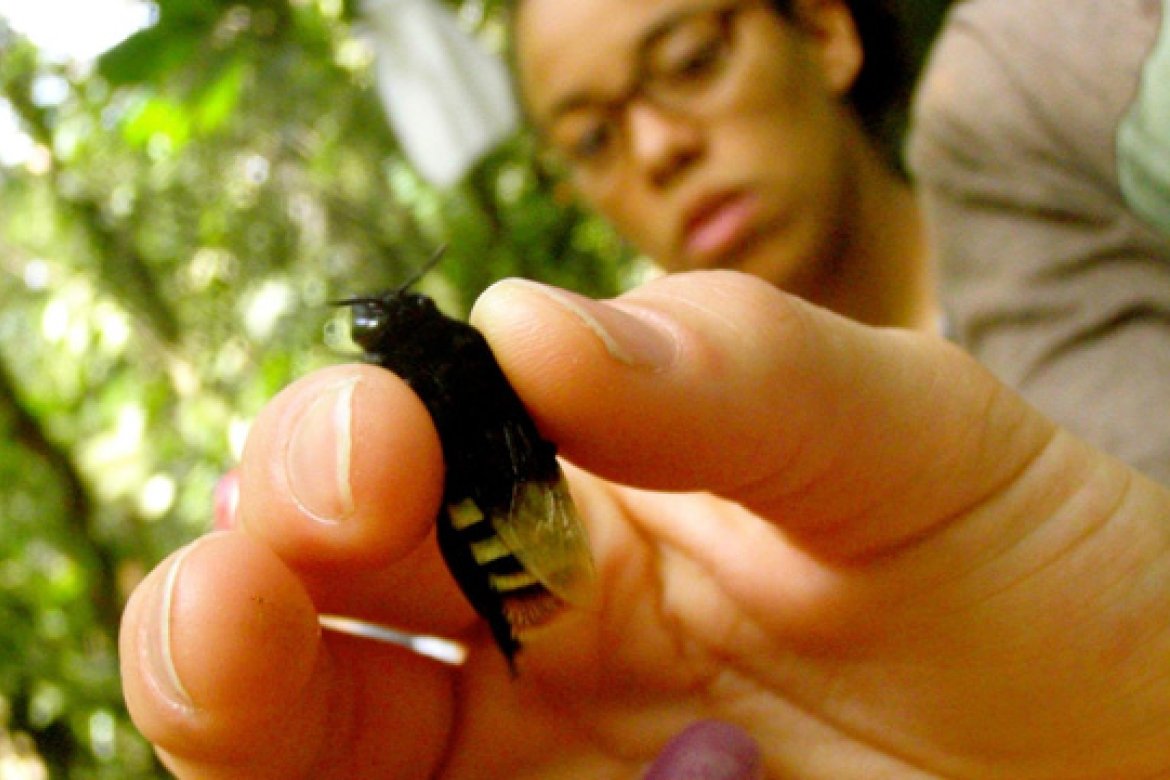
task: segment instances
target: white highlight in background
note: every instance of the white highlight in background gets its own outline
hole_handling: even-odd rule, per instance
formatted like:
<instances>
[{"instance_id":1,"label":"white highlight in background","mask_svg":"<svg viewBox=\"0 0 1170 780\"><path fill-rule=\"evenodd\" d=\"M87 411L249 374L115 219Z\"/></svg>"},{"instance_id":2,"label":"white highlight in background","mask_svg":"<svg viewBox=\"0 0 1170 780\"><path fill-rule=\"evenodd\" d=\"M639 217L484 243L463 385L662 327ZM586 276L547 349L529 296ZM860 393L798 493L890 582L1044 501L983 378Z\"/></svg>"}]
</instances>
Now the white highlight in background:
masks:
<instances>
[{"instance_id":1,"label":"white highlight in background","mask_svg":"<svg viewBox=\"0 0 1170 780\"><path fill-rule=\"evenodd\" d=\"M0 14L12 29L28 38L50 58L57 61L70 61L85 66L91 64L100 54L116 45L138 30L151 25L156 19L157 10L153 4L136 0L0 0Z\"/></svg>"}]
</instances>

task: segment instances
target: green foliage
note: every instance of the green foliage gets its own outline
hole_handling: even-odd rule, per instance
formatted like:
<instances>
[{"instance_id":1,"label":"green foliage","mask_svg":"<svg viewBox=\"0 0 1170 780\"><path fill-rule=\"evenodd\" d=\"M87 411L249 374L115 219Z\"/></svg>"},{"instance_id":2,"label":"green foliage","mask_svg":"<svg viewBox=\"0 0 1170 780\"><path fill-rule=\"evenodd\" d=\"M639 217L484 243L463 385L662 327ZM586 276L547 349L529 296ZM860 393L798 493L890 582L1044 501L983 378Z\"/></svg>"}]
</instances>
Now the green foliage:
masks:
<instances>
[{"instance_id":1,"label":"green foliage","mask_svg":"<svg viewBox=\"0 0 1170 780\"><path fill-rule=\"evenodd\" d=\"M116 643L119 614L133 585L165 555L209 528L213 485L234 462L249 421L269 397L312 368L342 359L324 343L326 326L339 315L326 304L331 298L390 287L407 277L441 244L449 247L443 262L423 282L453 313L464 312L481 289L502 276L524 275L595 294L614 294L633 272L628 251L609 229L559 198L555 184L535 165L532 139L520 134L450 192L427 187L401 156L371 88L368 54L351 35L356 0L157 0L157 22L107 53L90 72L53 62L0 24L0 111L9 106L35 146L26 163L0 169L0 622L0 762L29 738L55 778L130 778L163 776L154 756L127 720L119 689ZM466 0L462 16L498 41L505 0ZM44 84L63 86L59 97L44 99Z\"/></svg>"},{"instance_id":2,"label":"green foliage","mask_svg":"<svg viewBox=\"0 0 1170 780\"><path fill-rule=\"evenodd\" d=\"M158 22L104 55L92 72L79 74L44 59L32 45L12 35L0 37L0 93L37 146L26 165L0 170L0 618L0 733L29 734L54 777L160 777L154 757L126 719L117 677L116 634L120 611L133 584L162 557L209 527L213 486L234 461L249 419L282 386L312 368L342 359L324 343L325 325L338 315L326 304L332 297L390 287L403 279L442 243L450 250L425 283L453 312L464 312L477 293L500 276L522 274L597 293L616 292L628 255L606 229L554 198L523 136L492 156L460 187L441 193L423 183L400 156L371 88L367 54L355 43L338 2L164 0L158 4ZM46 104L36 93L46 78L67 85L63 99ZM0 760L13 741L4 735Z\"/></svg>"}]
</instances>

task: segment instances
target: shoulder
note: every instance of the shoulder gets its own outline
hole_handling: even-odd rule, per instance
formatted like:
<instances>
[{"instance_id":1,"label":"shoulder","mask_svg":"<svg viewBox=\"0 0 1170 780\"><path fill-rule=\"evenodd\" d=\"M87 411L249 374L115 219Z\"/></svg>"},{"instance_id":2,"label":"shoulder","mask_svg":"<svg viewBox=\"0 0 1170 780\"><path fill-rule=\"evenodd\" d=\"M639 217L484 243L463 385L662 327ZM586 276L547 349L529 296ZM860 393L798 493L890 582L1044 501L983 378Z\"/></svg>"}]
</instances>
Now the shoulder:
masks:
<instances>
[{"instance_id":1,"label":"shoulder","mask_svg":"<svg viewBox=\"0 0 1170 780\"><path fill-rule=\"evenodd\" d=\"M997 176L1017 170L1021 164L1074 165L1080 178L1096 178L1099 183L1116 182L1116 138L1118 129L1138 91L1144 65L1154 47L1163 13L1163 0L962 0L956 3L933 50L915 97L908 154L915 175L927 180L965 169L969 171L1000 167Z\"/></svg>"}]
</instances>

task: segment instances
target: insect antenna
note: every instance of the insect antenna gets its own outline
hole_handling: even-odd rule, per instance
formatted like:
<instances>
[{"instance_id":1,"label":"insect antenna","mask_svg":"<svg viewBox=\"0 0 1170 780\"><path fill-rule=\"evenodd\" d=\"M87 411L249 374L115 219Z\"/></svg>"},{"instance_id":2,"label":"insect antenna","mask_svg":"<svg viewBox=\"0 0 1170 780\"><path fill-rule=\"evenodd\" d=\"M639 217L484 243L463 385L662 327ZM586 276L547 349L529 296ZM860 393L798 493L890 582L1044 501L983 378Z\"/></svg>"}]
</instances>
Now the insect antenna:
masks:
<instances>
[{"instance_id":1,"label":"insect antenna","mask_svg":"<svg viewBox=\"0 0 1170 780\"><path fill-rule=\"evenodd\" d=\"M361 304L374 304L378 303L382 300L382 296L364 295L366 296L355 296L338 299L334 299L327 302L327 305L334 307L340 307L353 306Z\"/></svg>"},{"instance_id":2,"label":"insect antenna","mask_svg":"<svg viewBox=\"0 0 1170 780\"><path fill-rule=\"evenodd\" d=\"M412 276L397 289L398 294L403 292L416 284L429 272L436 266L445 253L447 248L447 244L441 244L433 253L424 265Z\"/></svg>"},{"instance_id":3,"label":"insect antenna","mask_svg":"<svg viewBox=\"0 0 1170 780\"><path fill-rule=\"evenodd\" d=\"M446 252L447 244L439 246L421 268L394 290L393 295L399 295L416 284L436 266ZM389 296L385 294L365 295L352 296L328 301L328 305L335 307L353 306L363 304L375 305L383 302Z\"/></svg>"}]
</instances>

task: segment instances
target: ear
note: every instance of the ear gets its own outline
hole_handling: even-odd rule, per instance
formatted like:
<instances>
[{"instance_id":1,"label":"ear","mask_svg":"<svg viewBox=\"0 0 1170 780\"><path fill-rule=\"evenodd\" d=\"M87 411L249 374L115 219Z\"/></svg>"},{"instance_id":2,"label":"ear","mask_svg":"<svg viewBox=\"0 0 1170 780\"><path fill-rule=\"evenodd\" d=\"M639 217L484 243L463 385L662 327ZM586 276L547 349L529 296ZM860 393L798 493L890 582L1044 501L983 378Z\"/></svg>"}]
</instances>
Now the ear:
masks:
<instances>
[{"instance_id":1,"label":"ear","mask_svg":"<svg viewBox=\"0 0 1170 780\"><path fill-rule=\"evenodd\" d=\"M865 55L858 30L850 6L843 0L799 0L796 4L798 23L809 37L819 58L828 84L839 95L843 96L852 89L863 64Z\"/></svg>"}]
</instances>

